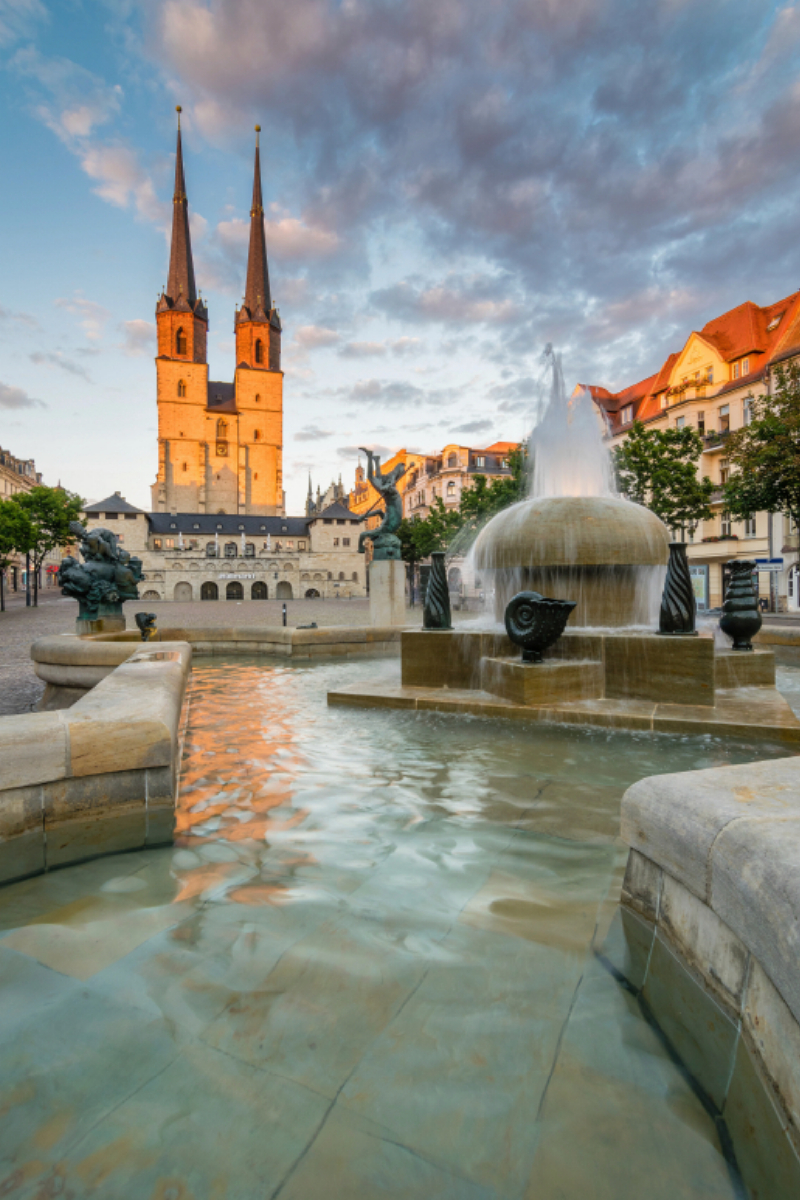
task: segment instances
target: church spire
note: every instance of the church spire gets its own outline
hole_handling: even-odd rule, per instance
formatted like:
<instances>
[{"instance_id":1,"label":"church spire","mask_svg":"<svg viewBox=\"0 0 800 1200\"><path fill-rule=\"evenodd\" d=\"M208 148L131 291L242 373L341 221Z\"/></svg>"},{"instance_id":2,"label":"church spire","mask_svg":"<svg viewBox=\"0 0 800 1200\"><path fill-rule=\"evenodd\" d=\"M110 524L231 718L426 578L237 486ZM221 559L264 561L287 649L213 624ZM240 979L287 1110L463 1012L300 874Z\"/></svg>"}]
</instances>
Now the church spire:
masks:
<instances>
[{"instance_id":1,"label":"church spire","mask_svg":"<svg viewBox=\"0 0 800 1200\"><path fill-rule=\"evenodd\" d=\"M272 306L267 261L263 203L261 185L260 150L259 143L260 125L255 125L256 139L253 193L251 211L251 223L247 275L244 306L249 312L251 319L268 319Z\"/></svg>"},{"instance_id":2,"label":"church spire","mask_svg":"<svg viewBox=\"0 0 800 1200\"><path fill-rule=\"evenodd\" d=\"M166 290L166 297L171 301L173 306L187 307L194 310L197 304L197 297L189 229L188 210L182 153L180 122L181 107L177 105L178 120L177 143L171 248L168 280Z\"/></svg>"}]
</instances>

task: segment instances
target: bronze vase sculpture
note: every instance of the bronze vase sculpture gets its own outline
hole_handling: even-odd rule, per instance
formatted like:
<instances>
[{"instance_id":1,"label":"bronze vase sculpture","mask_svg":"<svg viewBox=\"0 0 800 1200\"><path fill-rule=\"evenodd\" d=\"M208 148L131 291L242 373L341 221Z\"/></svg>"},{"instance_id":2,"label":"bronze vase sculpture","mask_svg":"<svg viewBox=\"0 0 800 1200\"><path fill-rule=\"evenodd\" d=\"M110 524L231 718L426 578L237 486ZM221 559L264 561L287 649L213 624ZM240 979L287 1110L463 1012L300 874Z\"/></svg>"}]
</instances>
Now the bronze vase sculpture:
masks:
<instances>
[{"instance_id":1,"label":"bronze vase sculpture","mask_svg":"<svg viewBox=\"0 0 800 1200\"><path fill-rule=\"evenodd\" d=\"M521 592L514 596L505 608L505 625L510 640L522 648L522 662L527 663L542 663L543 651L555 643L562 634L570 615L576 606L576 602L546 598L535 592Z\"/></svg>"},{"instance_id":2,"label":"bronze vase sculpture","mask_svg":"<svg viewBox=\"0 0 800 1200\"><path fill-rule=\"evenodd\" d=\"M671 542L669 546L670 554L661 602L658 633L662 635L697 636L695 627L696 609L696 602L687 559L687 548L685 542Z\"/></svg>"},{"instance_id":3,"label":"bronze vase sculpture","mask_svg":"<svg viewBox=\"0 0 800 1200\"><path fill-rule=\"evenodd\" d=\"M737 651L753 651L752 638L762 626L762 619L758 606L756 591L753 580L753 572L756 566L754 560L734 560L729 563L732 575L723 606L723 614L719 623L723 632L733 639L732 650Z\"/></svg>"},{"instance_id":4,"label":"bronze vase sculpture","mask_svg":"<svg viewBox=\"0 0 800 1200\"><path fill-rule=\"evenodd\" d=\"M432 562L426 590L423 617L423 628L427 630L452 630L452 624L448 586L443 551L434 551L431 555Z\"/></svg>"}]
</instances>

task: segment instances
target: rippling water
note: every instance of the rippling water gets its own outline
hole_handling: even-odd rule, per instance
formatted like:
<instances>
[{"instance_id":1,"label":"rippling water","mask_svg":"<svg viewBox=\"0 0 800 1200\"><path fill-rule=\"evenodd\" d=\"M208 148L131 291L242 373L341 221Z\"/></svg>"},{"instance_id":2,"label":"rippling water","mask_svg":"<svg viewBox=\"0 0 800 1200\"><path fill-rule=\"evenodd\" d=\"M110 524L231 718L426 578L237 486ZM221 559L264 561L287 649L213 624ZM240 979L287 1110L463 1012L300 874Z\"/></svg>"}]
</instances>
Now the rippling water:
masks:
<instances>
[{"instance_id":1,"label":"rippling water","mask_svg":"<svg viewBox=\"0 0 800 1200\"><path fill-rule=\"evenodd\" d=\"M12 886L0 894L0 1104L1 1196L139 1197L182 1200L487 1197L539 1200L735 1197L741 1194L734 1170L721 1154L717 1126L654 1030L595 954L614 916L626 851L616 837L622 791L641 776L786 754L781 747L735 745L708 738L673 738L391 711L326 708L326 691L397 667L352 662L287 668L242 660L196 662L191 681L176 847L101 860ZM800 671L785 670L781 682L796 689Z\"/></svg>"}]
</instances>

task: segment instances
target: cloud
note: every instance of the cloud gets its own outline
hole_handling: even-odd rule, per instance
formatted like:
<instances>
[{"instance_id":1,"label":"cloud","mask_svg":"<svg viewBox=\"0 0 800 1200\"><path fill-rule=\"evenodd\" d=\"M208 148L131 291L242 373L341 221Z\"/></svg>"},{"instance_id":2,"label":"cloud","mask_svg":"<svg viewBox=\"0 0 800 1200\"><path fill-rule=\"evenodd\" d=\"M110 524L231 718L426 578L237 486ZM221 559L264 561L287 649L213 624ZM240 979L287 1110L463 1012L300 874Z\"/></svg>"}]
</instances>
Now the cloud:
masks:
<instances>
[{"instance_id":1,"label":"cloud","mask_svg":"<svg viewBox=\"0 0 800 1200\"><path fill-rule=\"evenodd\" d=\"M363 454L362 447L353 445L339 447L336 452L339 458L349 460L363 458ZM365 442L365 448L371 450L373 454L379 455L384 461L395 453L396 449L381 444Z\"/></svg>"},{"instance_id":2,"label":"cloud","mask_svg":"<svg viewBox=\"0 0 800 1200\"><path fill-rule=\"evenodd\" d=\"M340 339L340 335L335 331L328 328L312 325L298 327L294 335L294 342L304 350L311 350L323 348L336 344Z\"/></svg>"},{"instance_id":3,"label":"cloud","mask_svg":"<svg viewBox=\"0 0 800 1200\"><path fill-rule=\"evenodd\" d=\"M373 292L370 298L374 307L389 315L403 320L440 322L446 324L484 323L493 324L506 324L517 319L521 311L518 302L498 294L501 284L494 278L483 276L464 278L452 276L443 282L420 287L406 281Z\"/></svg>"},{"instance_id":4,"label":"cloud","mask_svg":"<svg viewBox=\"0 0 800 1200\"><path fill-rule=\"evenodd\" d=\"M308 425L294 434L294 439L298 441L313 441L322 440L327 438L333 436L332 432L320 429L315 425Z\"/></svg>"},{"instance_id":5,"label":"cloud","mask_svg":"<svg viewBox=\"0 0 800 1200\"><path fill-rule=\"evenodd\" d=\"M453 432L458 433L478 433L487 432L493 428L493 421L489 419L476 419L461 425L453 427Z\"/></svg>"},{"instance_id":6,"label":"cloud","mask_svg":"<svg viewBox=\"0 0 800 1200\"><path fill-rule=\"evenodd\" d=\"M11 322L26 326L33 329L41 328L39 321L33 315L22 312L15 312L0 306L0 323Z\"/></svg>"},{"instance_id":7,"label":"cloud","mask_svg":"<svg viewBox=\"0 0 800 1200\"><path fill-rule=\"evenodd\" d=\"M156 345L156 327L154 323L141 319L134 319L123 322L120 327L124 335L122 346L123 352L130 356L138 356L155 353Z\"/></svg>"},{"instance_id":8,"label":"cloud","mask_svg":"<svg viewBox=\"0 0 800 1200\"><path fill-rule=\"evenodd\" d=\"M49 15L41 0L3 0L0 4L0 46L8 46L18 40L32 36L37 24L44 23Z\"/></svg>"},{"instance_id":9,"label":"cloud","mask_svg":"<svg viewBox=\"0 0 800 1200\"><path fill-rule=\"evenodd\" d=\"M387 351L386 345L381 342L349 342L342 346L339 352L339 356L343 358L356 359L361 359L369 357L386 356Z\"/></svg>"},{"instance_id":10,"label":"cloud","mask_svg":"<svg viewBox=\"0 0 800 1200\"><path fill-rule=\"evenodd\" d=\"M60 351L50 352L41 352L37 351L29 354L30 361L37 365L59 368L69 374L82 378L88 382L93 382L85 368L64 357Z\"/></svg>"},{"instance_id":11,"label":"cloud","mask_svg":"<svg viewBox=\"0 0 800 1200\"><path fill-rule=\"evenodd\" d=\"M397 356L405 356L421 350L423 345L419 338L407 336L403 336L389 343L392 353Z\"/></svg>"},{"instance_id":12,"label":"cloud","mask_svg":"<svg viewBox=\"0 0 800 1200\"><path fill-rule=\"evenodd\" d=\"M456 387L436 389L427 391L407 381L383 381L376 378L357 381L353 386L340 389L345 399L363 404L373 404L385 406L388 414L401 413L405 407L417 407L452 403L460 393Z\"/></svg>"},{"instance_id":13,"label":"cloud","mask_svg":"<svg viewBox=\"0 0 800 1200\"><path fill-rule=\"evenodd\" d=\"M28 408L47 407L42 401L32 397L23 389L0 382L0 409L8 410Z\"/></svg>"},{"instance_id":14,"label":"cloud","mask_svg":"<svg viewBox=\"0 0 800 1200\"><path fill-rule=\"evenodd\" d=\"M88 340L97 341L102 338L106 321L110 318L110 312L99 304L83 297L79 291L71 298L57 298L54 303L61 308L80 318L79 322Z\"/></svg>"}]
</instances>

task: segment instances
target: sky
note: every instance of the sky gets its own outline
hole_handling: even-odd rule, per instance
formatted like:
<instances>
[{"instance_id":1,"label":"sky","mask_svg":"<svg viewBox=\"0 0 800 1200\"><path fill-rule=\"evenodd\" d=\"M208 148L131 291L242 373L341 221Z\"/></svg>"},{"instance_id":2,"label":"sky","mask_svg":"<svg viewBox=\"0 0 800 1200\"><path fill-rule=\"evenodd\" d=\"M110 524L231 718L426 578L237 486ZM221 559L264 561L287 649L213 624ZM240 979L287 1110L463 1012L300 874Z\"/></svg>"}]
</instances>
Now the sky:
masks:
<instances>
[{"instance_id":1,"label":"sky","mask_svg":"<svg viewBox=\"0 0 800 1200\"><path fill-rule=\"evenodd\" d=\"M746 300L768 304L800 287L800 5L753 0L258 0L0 0L0 98L3 134L0 209L0 445L90 501L117 491L146 509L157 468L154 307L167 273L177 103L182 106L183 143L196 276L210 313L210 378L234 378L233 313L244 291L255 124L260 123L271 286L284 326L284 473L288 512L301 513L308 483L352 482L360 447L435 452L452 440L477 447L526 435L543 347L550 341L562 352L566 379L618 389L652 374L692 330Z\"/></svg>"}]
</instances>

